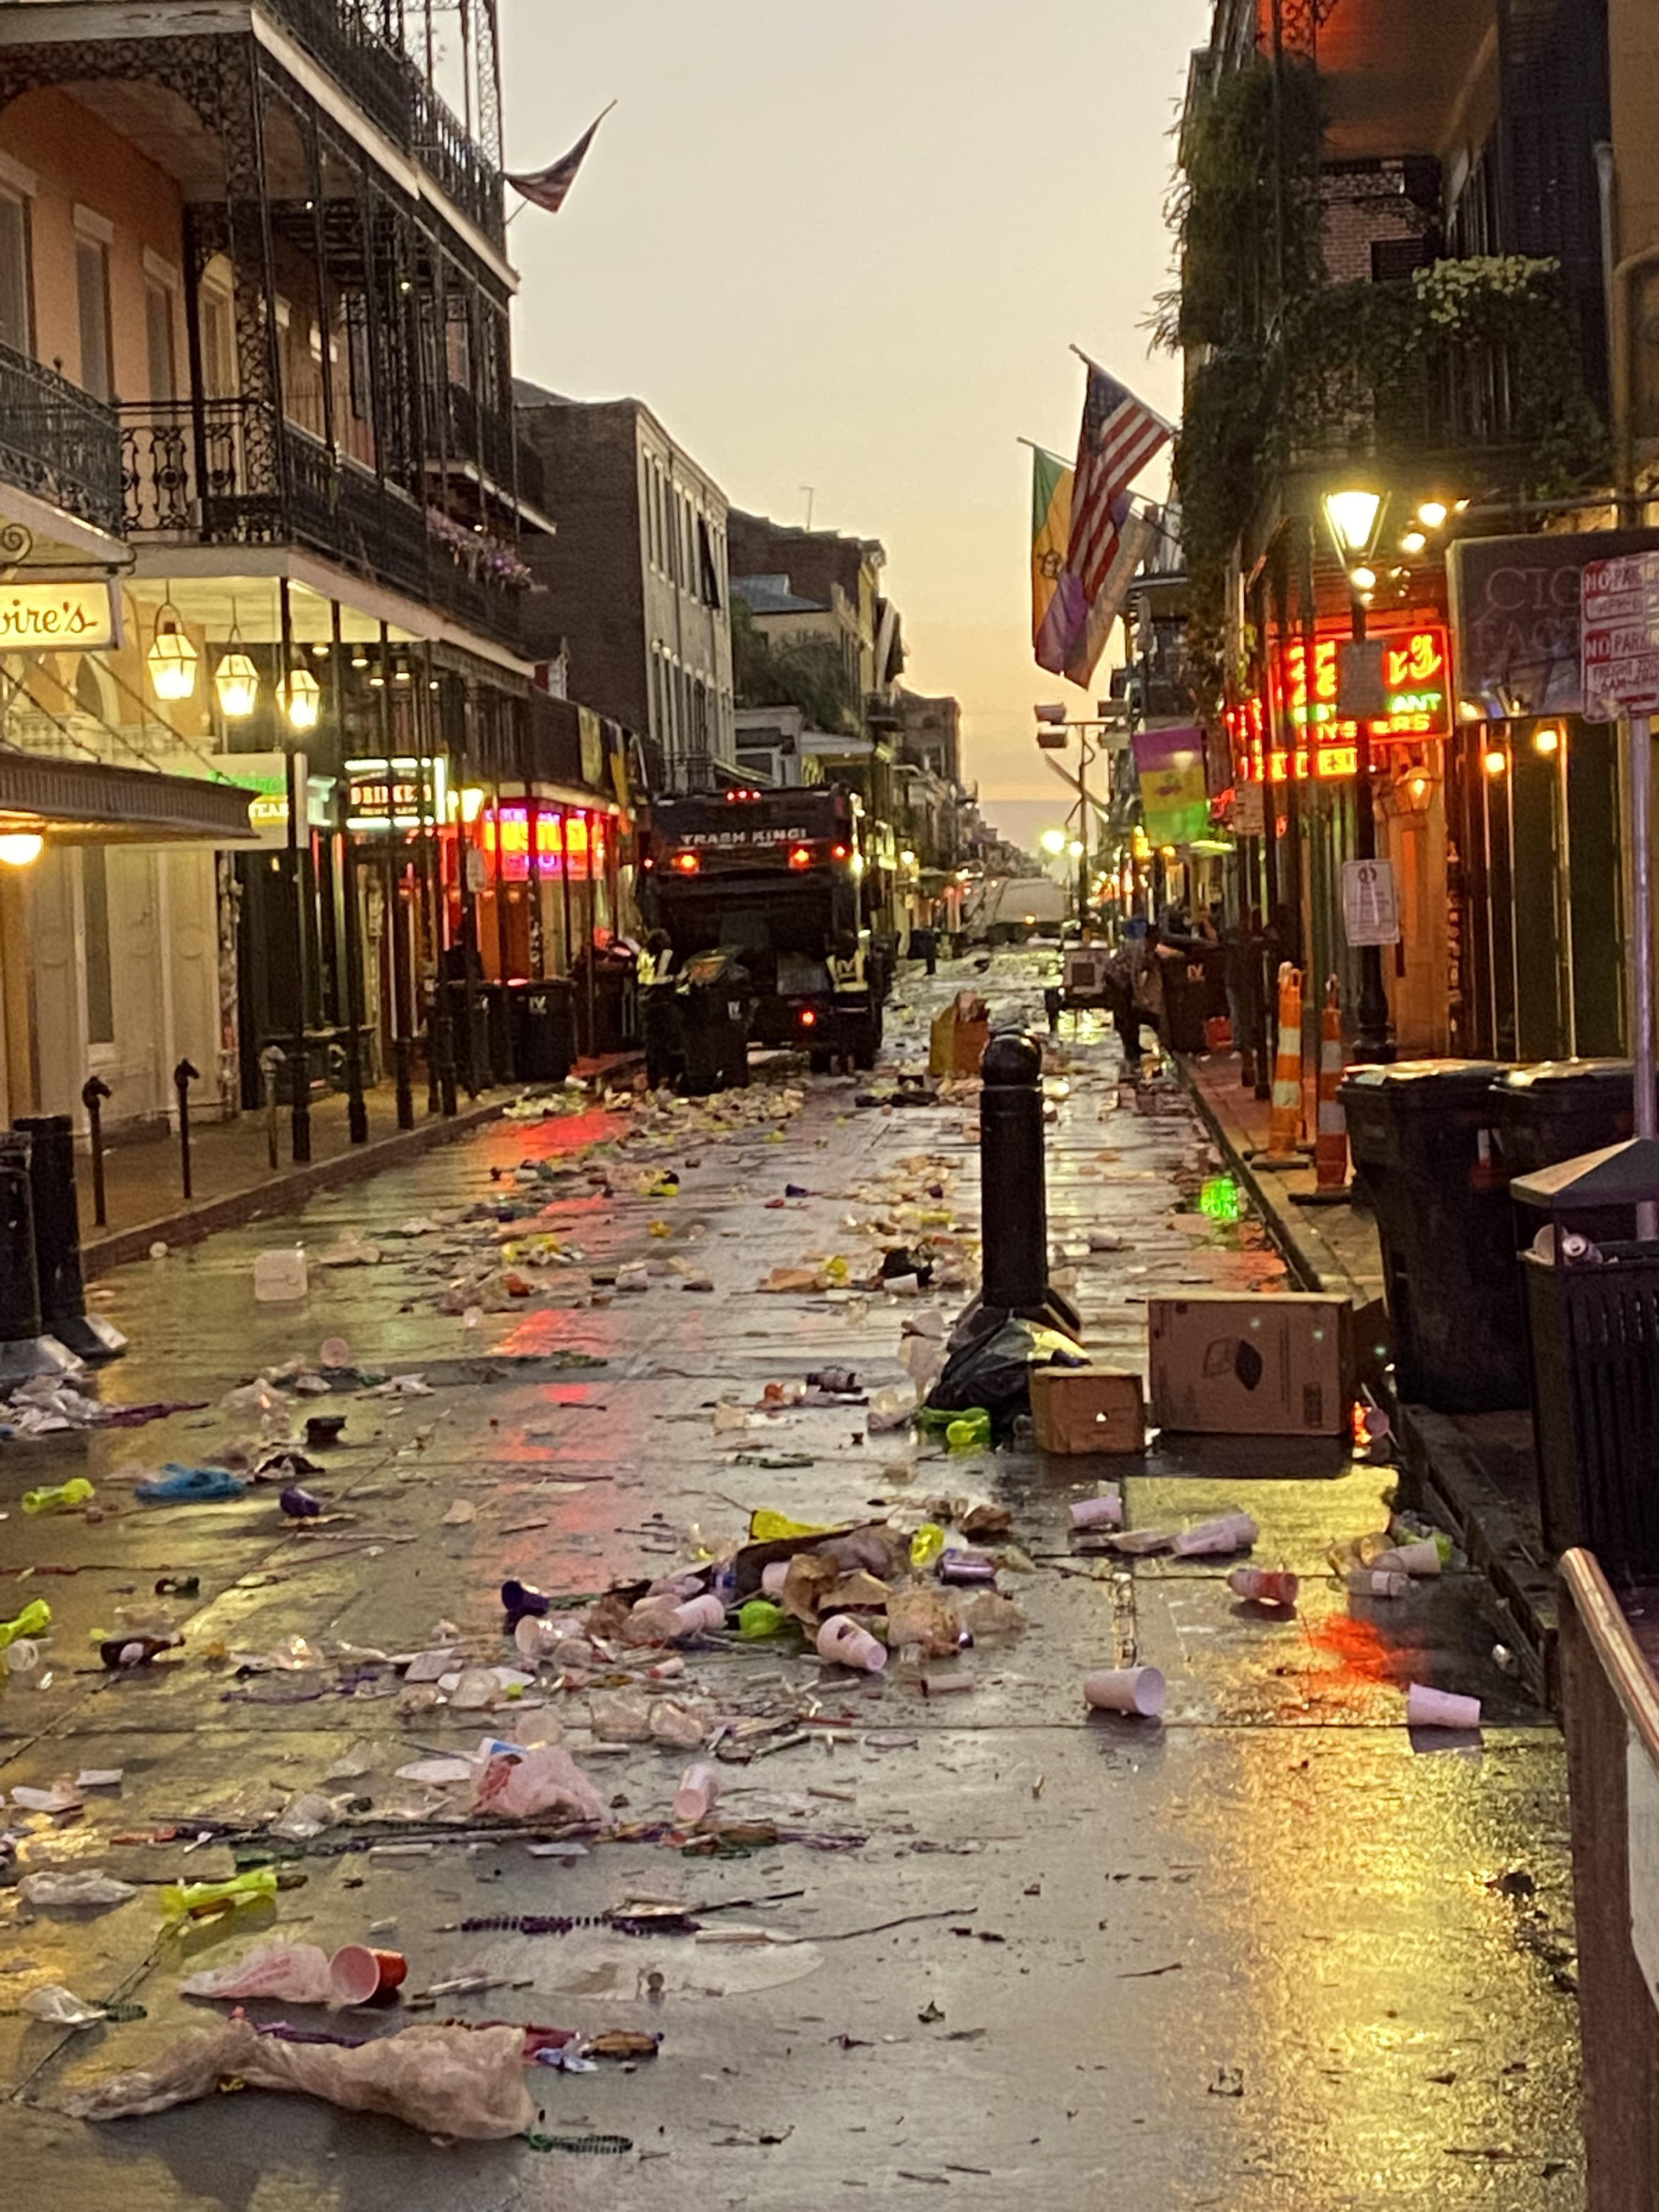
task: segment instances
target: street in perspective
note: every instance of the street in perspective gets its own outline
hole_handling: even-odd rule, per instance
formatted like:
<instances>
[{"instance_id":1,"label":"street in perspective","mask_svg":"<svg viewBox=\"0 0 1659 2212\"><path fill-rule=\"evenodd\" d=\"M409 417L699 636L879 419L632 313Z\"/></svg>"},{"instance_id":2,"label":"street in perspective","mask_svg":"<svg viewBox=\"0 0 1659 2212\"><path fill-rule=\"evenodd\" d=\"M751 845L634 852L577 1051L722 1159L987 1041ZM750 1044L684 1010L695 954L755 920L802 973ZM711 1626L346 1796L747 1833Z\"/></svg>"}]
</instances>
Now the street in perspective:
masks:
<instances>
[{"instance_id":1,"label":"street in perspective","mask_svg":"<svg viewBox=\"0 0 1659 2212\"><path fill-rule=\"evenodd\" d=\"M1659 1211L1652 767L1659 666L1659 27L1640 0L1057 0L1043 68L1004 9L896 0L878 56L775 0L627 0L603 22L490 0L251 0L213 9L0 4L0 2147L19 2203L165 2212L903 2204L1659 2212ZM1112 131L1053 132L1058 54L1114 89Z\"/></svg>"}]
</instances>

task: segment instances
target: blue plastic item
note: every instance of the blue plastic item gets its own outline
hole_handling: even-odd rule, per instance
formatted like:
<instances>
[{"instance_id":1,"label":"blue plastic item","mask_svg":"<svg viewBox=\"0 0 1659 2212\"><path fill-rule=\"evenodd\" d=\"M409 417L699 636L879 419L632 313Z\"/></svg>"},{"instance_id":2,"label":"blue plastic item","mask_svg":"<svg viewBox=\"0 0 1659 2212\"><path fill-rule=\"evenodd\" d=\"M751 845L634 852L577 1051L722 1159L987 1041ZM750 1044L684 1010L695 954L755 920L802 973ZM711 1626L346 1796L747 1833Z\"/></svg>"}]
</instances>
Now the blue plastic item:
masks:
<instances>
[{"instance_id":1,"label":"blue plastic item","mask_svg":"<svg viewBox=\"0 0 1659 2212\"><path fill-rule=\"evenodd\" d=\"M136 1486L135 1498L145 1503L218 1502L246 1496L247 1486L227 1470L210 1468L190 1468L177 1462L167 1462L156 1479Z\"/></svg>"}]
</instances>

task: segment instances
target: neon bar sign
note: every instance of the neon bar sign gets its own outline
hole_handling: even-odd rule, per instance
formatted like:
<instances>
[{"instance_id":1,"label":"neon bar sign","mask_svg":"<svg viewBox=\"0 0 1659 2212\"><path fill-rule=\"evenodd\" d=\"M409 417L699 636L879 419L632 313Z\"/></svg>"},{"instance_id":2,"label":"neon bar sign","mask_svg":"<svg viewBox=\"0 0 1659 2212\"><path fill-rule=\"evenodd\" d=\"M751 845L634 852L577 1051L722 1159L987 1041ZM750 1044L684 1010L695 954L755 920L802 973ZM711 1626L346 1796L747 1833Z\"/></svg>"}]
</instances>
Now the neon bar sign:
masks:
<instances>
[{"instance_id":1,"label":"neon bar sign","mask_svg":"<svg viewBox=\"0 0 1659 2212\"><path fill-rule=\"evenodd\" d=\"M1449 647L1446 629L1435 625L1383 635L1383 671L1388 713L1369 725L1375 742L1449 736L1452 730ZM1340 640L1324 636L1315 641L1312 714L1310 710L1306 649L1300 641L1288 644L1271 678L1276 704L1288 693L1290 720L1299 732L1310 726L1352 748L1357 741L1357 724L1340 718L1338 707Z\"/></svg>"}]
</instances>

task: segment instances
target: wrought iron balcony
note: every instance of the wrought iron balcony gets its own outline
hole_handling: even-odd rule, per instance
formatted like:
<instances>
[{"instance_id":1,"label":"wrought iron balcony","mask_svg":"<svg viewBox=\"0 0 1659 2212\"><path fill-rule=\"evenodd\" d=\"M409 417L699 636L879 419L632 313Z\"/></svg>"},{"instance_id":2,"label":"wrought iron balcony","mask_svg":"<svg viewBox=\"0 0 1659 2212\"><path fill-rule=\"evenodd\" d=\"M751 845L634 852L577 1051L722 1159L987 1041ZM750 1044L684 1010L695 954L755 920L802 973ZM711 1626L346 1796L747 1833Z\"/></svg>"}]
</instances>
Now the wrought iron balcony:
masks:
<instances>
[{"instance_id":1,"label":"wrought iron balcony","mask_svg":"<svg viewBox=\"0 0 1659 2212\"><path fill-rule=\"evenodd\" d=\"M81 390L52 368L0 343L0 477L80 520L112 534L120 532L122 516L122 483L119 430L116 410Z\"/></svg>"},{"instance_id":2,"label":"wrought iron balcony","mask_svg":"<svg viewBox=\"0 0 1659 2212\"><path fill-rule=\"evenodd\" d=\"M520 595L506 556L500 568L480 557L465 531L454 533L458 543L438 538L422 499L349 459L336 457L323 442L264 403L240 398L193 402L183 398L130 404L120 409L120 480L128 537L137 543L233 546L297 543L430 605L438 605L505 643L517 644Z\"/></svg>"}]
</instances>

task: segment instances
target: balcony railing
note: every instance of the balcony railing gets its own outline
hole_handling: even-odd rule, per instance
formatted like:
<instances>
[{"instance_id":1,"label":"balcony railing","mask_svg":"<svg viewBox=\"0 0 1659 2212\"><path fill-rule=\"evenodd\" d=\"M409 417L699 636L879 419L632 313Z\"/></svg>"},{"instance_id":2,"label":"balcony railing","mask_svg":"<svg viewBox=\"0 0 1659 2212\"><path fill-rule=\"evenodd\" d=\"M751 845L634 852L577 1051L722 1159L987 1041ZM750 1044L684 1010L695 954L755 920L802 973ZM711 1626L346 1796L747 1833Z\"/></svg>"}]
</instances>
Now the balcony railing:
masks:
<instances>
[{"instance_id":1,"label":"balcony railing","mask_svg":"<svg viewBox=\"0 0 1659 2212\"><path fill-rule=\"evenodd\" d=\"M422 501L350 459L335 457L325 444L264 403L239 398L193 403L182 399L135 404L120 409L120 479L127 535L137 542L227 546L301 543L368 576L447 611L504 642L518 642L519 592L482 562L469 566L434 538Z\"/></svg>"},{"instance_id":2,"label":"balcony railing","mask_svg":"<svg viewBox=\"0 0 1659 2212\"><path fill-rule=\"evenodd\" d=\"M120 532L122 512L122 483L119 431L116 410L76 387L52 368L0 343L0 477L68 514L112 534Z\"/></svg>"},{"instance_id":3,"label":"balcony railing","mask_svg":"<svg viewBox=\"0 0 1659 2212\"><path fill-rule=\"evenodd\" d=\"M500 172L489 153L475 142L410 55L400 49L382 27L383 11L369 0L259 0L313 58L332 75L368 118L418 160L452 202L499 247L505 236ZM19 5L19 0L0 0L0 5Z\"/></svg>"}]
</instances>

